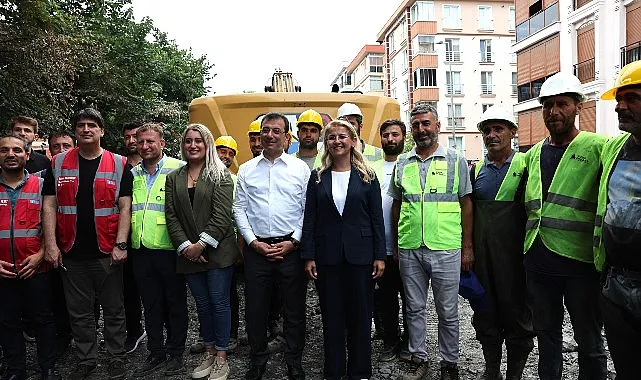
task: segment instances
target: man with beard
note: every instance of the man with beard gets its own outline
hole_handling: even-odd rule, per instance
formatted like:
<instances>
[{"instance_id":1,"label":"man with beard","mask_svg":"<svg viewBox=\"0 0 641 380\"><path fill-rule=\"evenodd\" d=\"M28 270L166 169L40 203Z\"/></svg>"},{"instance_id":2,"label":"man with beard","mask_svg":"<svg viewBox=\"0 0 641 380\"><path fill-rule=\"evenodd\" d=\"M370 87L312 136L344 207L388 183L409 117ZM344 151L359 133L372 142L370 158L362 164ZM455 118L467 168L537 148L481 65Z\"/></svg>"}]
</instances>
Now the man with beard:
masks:
<instances>
[{"instance_id":1,"label":"man with beard","mask_svg":"<svg viewBox=\"0 0 641 380\"><path fill-rule=\"evenodd\" d=\"M219 157L226 167L230 168L238 150L237 143L233 137L229 136L222 136L215 140L216 150ZM232 173L231 175L234 186L234 194L236 187L237 179L236 175Z\"/></svg>"},{"instance_id":2,"label":"man with beard","mask_svg":"<svg viewBox=\"0 0 641 380\"><path fill-rule=\"evenodd\" d=\"M606 278L602 293L602 310L608 344L618 379L625 380L637 378L641 348L636 344L630 343L641 341L641 258L638 254L641 242L641 148L641 60L627 65L621 70L613 88L600 97L605 100L616 100L615 110L618 115L619 129L626 132L610 141L605 145L601 156L603 171L600 184L595 233L595 263L598 270L603 270Z\"/></svg>"},{"instance_id":3,"label":"man with beard","mask_svg":"<svg viewBox=\"0 0 641 380\"><path fill-rule=\"evenodd\" d=\"M139 124L134 122L130 122L123 125L122 131L126 157L127 157L127 164L132 168L142 161L142 159L138 153L136 135L137 131L140 126Z\"/></svg>"},{"instance_id":4,"label":"man with beard","mask_svg":"<svg viewBox=\"0 0 641 380\"><path fill-rule=\"evenodd\" d=\"M550 136L532 147L525 156L528 176L525 194L525 205L527 216L524 250L527 289L532 300L534 331L537 337L539 353L538 364L538 374L540 379L562 379L562 329L565 305L570 316L575 339L578 345L579 378L604 380L607 376L607 362L601 331L602 325L598 302L599 296L599 276L594 267L593 236L600 171L600 155L607 137L584 131L579 131L575 126L575 119L585 100L580 80L572 74L560 72L547 79L541 87L539 101L542 105L542 116Z\"/></svg>"},{"instance_id":5,"label":"man with beard","mask_svg":"<svg viewBox=\"0 0 641 380\"><path fill-rule=\"evenodd\" d=\"M253 156L256 157L260 155L263 149L261 143L261 133L260 135L261 127L261 123L260 119L258 120L254 120L250 125L247 134L249 141L250 150Z\"/></svg>"},{"instance_id":6,"label":"man with beard","mask_svg":"<svg viewBox=\"0 0 641 380\"><path fill-rule=\"evenodd\" d=\"M381 187L382 202L386 241L386 249L387 257L385 265L386 270L381 278L377 280L377 288L374 293L376 312L380 313L380 319L382 326L384 348L378 359L383 362L392 361L401 348L401 342L406 343L408 334L406 319L405 297L397 261L393 258L392 237L391 239L392 225L391 210L393 199L387 192L392 179L392 175L398 156L403 152L406 133L406 126L402 121L391 119L383 122L379 130L384 157L385 158L372 163ZM399 330L399 304L398 299L401 294L403 322L403 340Z\"/></svg>"},{"instance_id":7,"label":"man with beard","mask_svg":"<svg viewBox=\"0 0 641 380\"><path fill-rule=\"evenodd\" d=\"M472 177L474 209L474 248L475 256L474 271L486 293L488 302L484 307L474 307L473 325L476 331L476 337L482 346L486 369L479 379L495 380L502 379L500 368L502 356L502 347L504 340L507 348L507 380L520 379L529 354L533 347L533 337L531 311L526 301L526 287L523 266L523 246L526 216L523 201L526 174L524 154L512 150L512 140L518 131L512 112L497 105L485 111L477 127L482 134L488 154L472 168ZM497 231L501 231L501 238L497 238Z\"/></svg>"},{"instance_id":8,"label":"man with beard","mask_svg":"<svg viewBox=\"0 0 641 380\"><path fill-rule=\"evenodd\" d=\"M401 375L402 380L421 380L428 372L428 357L426 347L426 308L428 286L431 280L438 319L438 340L441 359L440 376L441 380L458 379L459 335L458 295L460 272L470 270L474 261L472 232L473 224L473 207L470 195L472 191L466 159L455 150L442 147L438 142L440 126L436 109L429 104L419 103L410 111L411 131L417 146L409 152L399 156L388 192L393 199L392 208L392 247L399 262L400 273L406 297L407 319L409 330L409 342L408 349L411 356L411 366L409 371Z\"/></svg>"},{"instance_id":9,"label":"man with beard","mask_svg":"<svg viewBox=\"0 0 641 380\"><path fill-rule=\"evenodd\" d=\"M359 139L361 134L363 119L363 115L361 110L356 104L350 103L345 103L340 106L337 112L337 119L343 120L348 122L356 128ZM361 151L365 159L371 162L379 160L383 158L382 149L366 144L361 138Z\"/></svg>"},{"instance_id":10,"label":"man with beard","mask_svg":"<svg viewBox=\"0 0 641 380\"><path fill-rule=\"evenodd\" d=\"M31 144L38 138L38 123L36 119L24 116L16 116L11 119L10 124L10 134L26 141L29 147L29 157L26 165L26 169L29 173L41 176L51 163L48 157L40 153L36 152L31 148Z\"/></svg>"},{"instance_id":11,"label":"man with beard","mask_svg":"<svg viewBox=\"0 0 641 380\"><path fill-rule=\"evenodd\" d=\"M294 156L304 161L308 166L312 170L321 166L321 160L322 154L319 154L317 147L323 127L323 123L322 116L312 108L301 113L297 121L297 134L299 141L299 151L294 154Z\"/></svg>"},{"instance_id":12,"label":"man with beard","mask_svg":"<svg viewBox=\"0 0 641 380\"><path fill-rule=\"evenodd\" d=\"M48 140L49 150L52 157L60 153L65 152L75 147L75 138L71 132L67 131L55 131L49 134Z\"/></svg>"}]
</instances>

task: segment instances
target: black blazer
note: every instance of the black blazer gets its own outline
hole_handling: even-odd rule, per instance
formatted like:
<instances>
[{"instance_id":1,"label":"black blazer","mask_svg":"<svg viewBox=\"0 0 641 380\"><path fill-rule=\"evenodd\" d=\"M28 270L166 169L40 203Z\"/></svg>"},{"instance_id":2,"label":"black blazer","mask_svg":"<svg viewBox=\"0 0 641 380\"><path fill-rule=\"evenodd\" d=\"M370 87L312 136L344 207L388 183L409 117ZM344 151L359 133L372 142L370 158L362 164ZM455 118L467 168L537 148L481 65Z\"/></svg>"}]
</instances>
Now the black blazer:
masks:
<instances>
[{"instance_id":1,"label":"black blazer","mask_svg":"<svg viewBox=\"0 0 641 380\"><path fill-rule=\"evenodd\" d=\"M385 243L385 236L379 180L375 178L369 183L365 183L357 170L352 167L348 185L346 200L343 215L339 214L332 197L332 178L330 168L321 174L321 183L316 183L317 175L317 170L312 171L307 188L303 232L301 243L301 258L315 260L317 265L337 265L344 260L351 264L358 265L370 265L375 260L385 260L386 256Z\"/></svg>"}]
</instances>

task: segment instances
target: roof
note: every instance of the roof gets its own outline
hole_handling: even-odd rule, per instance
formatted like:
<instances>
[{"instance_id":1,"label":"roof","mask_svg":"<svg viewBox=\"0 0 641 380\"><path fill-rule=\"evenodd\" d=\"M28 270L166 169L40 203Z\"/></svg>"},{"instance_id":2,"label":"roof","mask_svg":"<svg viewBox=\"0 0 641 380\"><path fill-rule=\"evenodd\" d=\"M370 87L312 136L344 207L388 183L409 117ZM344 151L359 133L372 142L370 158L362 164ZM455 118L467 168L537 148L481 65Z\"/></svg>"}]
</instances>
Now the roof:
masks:
<instances>
[{"instance_id":1,"label":"roof","mask_svg":"<svg viewBox=\"0 0 641 380\"><path fill-rule=\"evenodd\" d=\"M406 8L414 4L418 0L403 0L402 2L385 24L381 30L377 35L377 42L383 43L388 32L393 26L395 26L399 18Z\"/></svg>"},{"instance_id":2,"label":"roof","mask_svg":"<svg viewBox=\"0 0 641 380\"><path fill-rule=\"evenodd\" d=\"M365 45L347 67L345 71L349 73L353 72L361 61L369 54L385 54L385 45Z\"/></svg>"}]
</instances>

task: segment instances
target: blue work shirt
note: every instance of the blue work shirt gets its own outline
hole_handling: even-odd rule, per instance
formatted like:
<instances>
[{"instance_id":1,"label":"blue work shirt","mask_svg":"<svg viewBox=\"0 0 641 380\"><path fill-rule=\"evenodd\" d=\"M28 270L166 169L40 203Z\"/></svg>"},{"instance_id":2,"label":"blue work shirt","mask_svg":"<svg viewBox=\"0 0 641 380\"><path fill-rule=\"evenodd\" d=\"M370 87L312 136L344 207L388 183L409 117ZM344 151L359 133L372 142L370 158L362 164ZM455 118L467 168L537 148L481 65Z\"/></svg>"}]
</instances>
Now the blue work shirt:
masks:
<instances>
[{"instance_id":1,"label":"blue work shirt","mask_svg":"<svg viewBox=\"0 0 641 380\"><path fill-rule=\"evenodd\" d=\"M153 185L160 172L160 170L164 164L166 160L167 155L166 157L163 153L163 156L160 161L156 164L156 169L154 173L155 174L150 174L147 170L143 162L140 163L142 169L145 174L147 187L147 192L149 193L150 192Z\"/></svg>"},{"instance_id":2,"label":"blue work shirt","mask_svg":"<svg viewBox=\"0 0 641 380\"><path fill-rule=\"evenodd\" d=\"M484 200L494 200L508 171L515 153L513 150L512 153L505 162L501 168L498 168L494 163L489 160L487 156L485 158L483 164L475 181L474 180L473 189L475 199Z\"/></svg>"},{"instance_id":3,"label":"blue work shirt","mask_svg":"<svg viewBox=\"0 0 641 380\"><path fill-rule=\"evenodd\" d=\"M12 188L8 185L4 183L1 177L0 178L0 183L4 186L10 200L12 209L14 207L19 196L21 189L29 178L29 174L26 169L24 171L25 175L24 179L14 188Z\"/></svg>"}]
</instances>

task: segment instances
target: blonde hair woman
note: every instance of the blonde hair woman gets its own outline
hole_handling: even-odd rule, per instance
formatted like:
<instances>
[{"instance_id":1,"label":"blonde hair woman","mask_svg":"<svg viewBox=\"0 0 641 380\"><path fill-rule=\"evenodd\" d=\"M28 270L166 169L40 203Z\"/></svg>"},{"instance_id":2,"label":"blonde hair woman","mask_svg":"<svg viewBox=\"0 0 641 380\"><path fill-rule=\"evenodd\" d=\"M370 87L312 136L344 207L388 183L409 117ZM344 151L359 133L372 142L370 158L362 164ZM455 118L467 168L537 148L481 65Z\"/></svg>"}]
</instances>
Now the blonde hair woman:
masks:
<instances>
[{"instance_id":1,"label":"blonde hair woman","mask_svg":"<svg viewBox=\"0 0 641 380\"><path fill-rule=\"evenodd\" d=\"M365 162L359 148L360 141L353 126L341 120L334 120L326 126L322 167L312 172L307 189L301 256L306 260L305 270L310 278L316 280L323 322L324 350L324 379L340 379L347 373L348 378L365 379L371 377L371 345L370 336L374 282L383 274L386 258L384 229L380 186L373 170ZM347 341L349 362L346 361L345 345Z\"/></svg>"},{"instance_id":2,"label":"blonde hair woman","mask_svg":"<svg viewBox=\"0 0 641 380\"><path fill-rule=\"evenodd\" d=\"M197 308L201 333L207 350L202 362L192 373L193 378L227 379L229 368L226 357L230 336L231 325L230 288L233 266L239 254L233 227L231 209L233 194L233 185L230 174L217 155L213 136L207 128L200 124L189 124L183 134L181 145L182 156L187 164L169 174L166 183L166 218L170 237L179 254L177 265L177 272L185 274Z\"/></svg>"}]
</instances>

